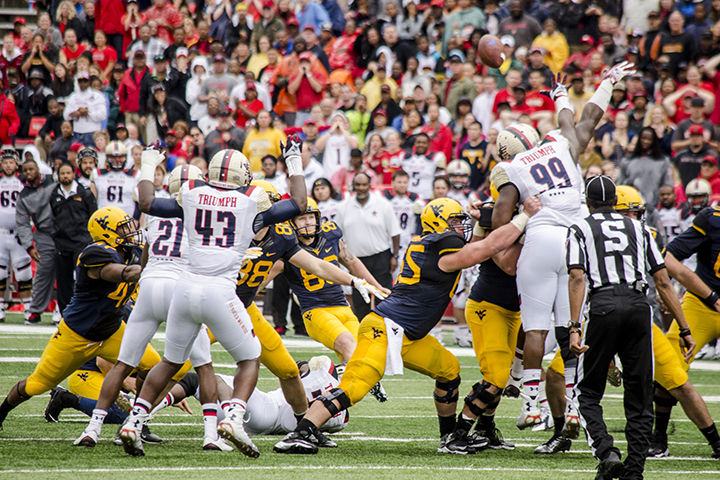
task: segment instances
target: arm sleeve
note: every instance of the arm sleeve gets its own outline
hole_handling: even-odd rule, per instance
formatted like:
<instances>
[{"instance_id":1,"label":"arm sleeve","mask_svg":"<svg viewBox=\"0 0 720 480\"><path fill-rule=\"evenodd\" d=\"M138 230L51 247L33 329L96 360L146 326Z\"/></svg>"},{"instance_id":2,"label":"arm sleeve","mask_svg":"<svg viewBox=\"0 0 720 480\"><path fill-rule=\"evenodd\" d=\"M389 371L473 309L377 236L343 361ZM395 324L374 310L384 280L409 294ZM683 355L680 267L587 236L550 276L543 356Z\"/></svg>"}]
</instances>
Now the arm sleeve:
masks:
<instances>
[{"instance_id":1,"label":"arm sleeve","mask_svg":"<svg viewBox=\"0 0 720 480\"><path fill-rule=\"evenodd\" d=\"M708 240L706 232L709 227L709 215L711 215L711 209L707 208L698 213L691 226L685 231L673 239L667 246L667 251L673 254L677 259L681 261L686 259L696 252L703 243Z\"/></svg>"},{"instance_id":2,"label":"arm sleeve","mask_svg":"<svg viewBox=\"0 0 720 480\"><path fill-rule=\"evenodd\" d=\"M568 271L575 269L580 269L586 272L586 260L584 244L584 236L578 225L574 225L569 228L566 243L566 251L567 249L566 260Z\"/></svg>"},{"instance_id":3,"label":"arm sleeve","mask_svg":"<svg viewBox=\"0 0 720 480\"><path fill-rule=\"evenodd\" d=\"M97 245L89 245L81 254L78 260L79 266L87 268L93 268L98 267L112 263L119 263L117 258L113 254L114 250Z\"/></svg>"},{"instance_id":4,"label":"arm sleeve","mask_svg":"<svg viewBox=\"0 0 720 480\"><path fill-rule=\"evenodd\" d=\"M33 244L33 239L30 215L29 214L23 201L18 201L16 209L16 236L20 245L27 250L31 248Z\"/></svg>"},{"instance_id":5,"label":"arm sleeve","mask_svg":"<svg viewBox=\"0 0 720 480\"><path fill-rule=\"evenodd\" d=\"M441 258L445 255L455 253L462 249L465 244L464 240L458 234L454 234L445 235L438 240L436 244L438 251L438 258Z\"/></svg>"},{"instance_id":6,"label":"arm sleeve","mask_svg":"<svg viewBox=\"0 0 720 480\"><path fill-rule=\"evenodd\" d=\"M148 214L150 215L163 218L183 218L183 209L174 199L162 198L155 198L152 202Z\"/></svg>"},{"instance_id":7,"label":"arm sleeve","mask_svg":"<svg viewBox=\"0 0 720 480\"><path fill-rule=\"evenodd\" d=\"M652 275L665 267L664 260L657 243L653 236L652 232L649 227L645 226L644 233L646 240L646 255L647 269L650 275Z\"/></svg>"},{"instance_id":8,"label":"arm sleeve","mask_svg":"<svg viewBox=\"0 0 720 480\"><path fill-rule=\"evenodd\" d=\"M287 199L273 204L271 208L258 214L255 218L253 226L253 229L256 234L263 227L289 220L301 214L300 210L296 203L291 199Z\"/></svg>"}]
</instances>

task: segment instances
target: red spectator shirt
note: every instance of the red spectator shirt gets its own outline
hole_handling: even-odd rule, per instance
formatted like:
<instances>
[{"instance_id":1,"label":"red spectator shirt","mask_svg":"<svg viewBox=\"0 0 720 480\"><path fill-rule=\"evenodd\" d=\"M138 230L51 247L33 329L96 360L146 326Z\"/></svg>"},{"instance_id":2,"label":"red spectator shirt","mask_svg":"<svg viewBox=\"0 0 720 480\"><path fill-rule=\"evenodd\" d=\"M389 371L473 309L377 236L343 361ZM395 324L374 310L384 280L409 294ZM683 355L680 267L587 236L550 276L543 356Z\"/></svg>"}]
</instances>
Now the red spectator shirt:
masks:
<instances>
[{"instance_id":1,"label":"red spectator shirt","mask_svg":"<svg viewBox=\"0 0 720 480\"><path fill-rule=\"evenodd\" d=\"M427 134L430 139L429 152L441 152L444 154L447 161L452 160L452 132L449 127L448 127L439 123L437 127L432 127L427 124L421 128L421 132Z\"/></svg>"},{"instance_id":2,"label":"red spectator shirt","mask_svg":"<svg viewBox=\"0 0 720 480\"><path fill-rule=\"evenodd\" d=\"M124 19L126 8L123 0L96 0L95 5L95 30L102 30L106 35L117 34L124 34ZM122 22L117 20L123 18Z\"/></svg>"},{"instance_id":3,"label":"red spectator shirt","mask_svg":"<svg viewBox=\"0 0 720 480\"><path fill-rule=\"evenodd\" d=\"M142 79L146 74L150 74L149 68L145 66L144 70L139 73L133 68L127 69L124 74L123 78L118 89L118 97L120 105L120 110L123 114L128 112L135 113L139 113L140 97L140 86Z\"/></svg>"},{"instance_id":4,"label":"red spectator shirt","mask_svg":"<svg viewBox=\"0 0 720 480\"><path fill-rule=\"evenodd\" d=\"M146 10L144 11L147 21L154 20L158 23L157 37L163 40L168 44L173 44L172 29L179 27L183 24L183 20L182 16L176 8L170 3L164 3L162 7L158 7L154 5Z\"/></svg>"},{"instance_id":5,"label":"red spectator shirt","mask_svg":"<svg viewBox=\"0 0 720 480\"><path fill-rule=\"evenodd\" d=\"M331 51L329 55L329 62L331 69L350 69L351 66L355 64L354 57L353 47L360 30L350 35L344 34L335 40Z\"/></svg>"},{"instance_id":6,"label":"red spectator shirt","mask_svg":"<svg viewBox=\"0 0 720 480\"><path fill-rule=\"evenodd\" d=\"M326 80L327 77L315 71L309 73L311 73L314 77L322 86L320 92L315 92L312 88L307 78L302 78L296 94L296 102L297 110L308 110L323 99ZM289 84L293 82L297 75L295 75L290 78Z\"/></svg>"},{"instance_id":7,"label":"red spectator shirt","mask_svg":"<svg viewBox=\"0 0 720 480\"><path fill-rule=\"evenodd\" d=\"M400 148L394 152L385 151L381 157L381 163L382 183L388 185L392 183L392 177L393 173L402 168L402 162L405 157L405 151Z\"/></svg>"},{"instance_id":8,"label":"red spectator shirt","mask_svg":"<svg viewBox=\"0 0 720 480\"><path fill-rule=\"evenodd\" d=\"M128 29L123 31L123 59L129 47L132 42L139 37L139 28L148 21L144 13L139 13L137 17L138 19L138 23L131 23ZM127 14L123 14L121 18L121 25L125 26L125 22L127 18Z\"/></svg>"},{"instance_id":9,"label":"red spectator shirt","mask_svg":"<svg viewBox=\"0 0 720 480\"><path fill-rule=\"evenodd\" d=\"M548 111L555 112L555 105L553 101L547 96L542 94L538 91L531 91L527 93L524 104L530 109L530 113L534 113L540 111Z\"/></svg>"},{"instance_id":10,"label":"red spectator shirt","mask_svg":"<svg viewBox=\"0 0 720 480\"><path fill-rule=\"evenodd\" d=\"M67 46L63 46L60 51L64 54L68 62L77 59L81 54L87 50L85 46L81 44L77 44L75 51L70 50Z\"/></svg>"},{"instance_id":11,"label":"red spectator shirt","mask_svg":"<svg viewBox=\"0 0 720 480\"><path fill-rule=\"evenodd\" d=\"M92 59L94 63L100 67L101 71L104 71L107 67L109 63L113 62L117 62L117 53L114 48L107 46L102 50L97 49L99 48L92 48Z\"/></svg>"},{"instance_id":12,"label":"red spectator shirt","mask_svg":"<svg viewBox=\"0 0 720 480\"><path fill-rule=\"evenodd\" d=\"M497 116L498 110L498 105L501 103L508 103L512 109L516 105L516 101L513 93L506 88L502 90L498 91L495 97L492 109L492 113Z\"/></svg>"},{"instance_id":13,"label":"red spectator shirt","mask_svg":"<svg viewBox=\"0 0 720 480\"><path fill-rule=\"evenodd\" d=\"M256 113L256 114L263 109L263 102L257 99L249 103L246 99L242 99L240 104L250 110ZM248 119L238 107L236 114L236 125L239 127L245 129Z\"/></svg>"}]
</instances>

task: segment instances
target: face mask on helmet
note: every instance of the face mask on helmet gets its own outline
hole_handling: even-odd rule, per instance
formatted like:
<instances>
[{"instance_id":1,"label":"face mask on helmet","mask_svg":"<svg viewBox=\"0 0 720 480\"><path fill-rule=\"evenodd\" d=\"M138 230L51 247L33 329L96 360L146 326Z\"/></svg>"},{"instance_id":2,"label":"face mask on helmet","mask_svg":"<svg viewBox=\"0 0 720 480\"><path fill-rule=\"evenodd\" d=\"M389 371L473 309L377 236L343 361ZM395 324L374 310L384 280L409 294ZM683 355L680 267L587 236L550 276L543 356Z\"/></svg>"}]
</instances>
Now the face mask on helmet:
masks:
<instances>
[{"instance_id":1,"label":"face mask on helmet","mask_svg":"<svg viewBox=\"0 0 720 480\"><path fill-rule=\"evenodd\" d=\"M467 214L463 213L455 213L457 214L452 214L448 217L447 221L449 228L459 234L464 238L466 242L470 241L472 234L472 220Z\"/></svg>"},{"instance_id":2,"label":"face mask on helmet","mask_svg":"<svg viewBox=\"0 0 720 480\"><path fill-rule=\"evenodd\" d=\"M688 201L690 205L692 212L696 214L709 205L709 197L704 194L701 195L688 195Z\"/></svg>"},{"instance_id":3,"label":"face mask on helmet","mask_svg":"<svg viewBox=\"0 0 720 480\"><path fill-rule=\"evenodd\" d=\"M469 177L465 175L453 175L449 175L449 180L454 190L463 190L468 187L469 183Z\"/></svg>"},{"instance_id":4,"label":"face mask on helmet","mask_svg":"<svg viewBox=\"0 0 720 480\"><path fill-rule=\"evenodd\" d=\"M316 211L310 211L291 220L292 227L298 237L309 239L314 238L318 233L320 226L320 214Z\"/></svg>"},{"instance_id":5,"label":"face mask on helmet","mask_svg":"<svg viewBox=\"0 0 720 480\"><path fill-rule=\"evenodd\" d=\"M118 223L116 231L121 245L127 247L139 247L143 245L144 239L142 231L138 229L138 225L136 220L130 216L126 216L124 220Z\"/></svg>"}]
</instances>

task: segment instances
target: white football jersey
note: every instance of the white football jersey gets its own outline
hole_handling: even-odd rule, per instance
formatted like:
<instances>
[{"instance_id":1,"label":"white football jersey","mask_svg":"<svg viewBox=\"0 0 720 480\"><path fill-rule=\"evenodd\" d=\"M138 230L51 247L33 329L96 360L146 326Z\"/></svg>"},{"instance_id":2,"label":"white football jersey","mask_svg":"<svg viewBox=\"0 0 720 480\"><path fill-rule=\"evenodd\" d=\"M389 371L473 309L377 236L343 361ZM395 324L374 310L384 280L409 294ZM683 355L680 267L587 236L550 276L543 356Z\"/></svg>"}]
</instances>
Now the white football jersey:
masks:
<instances>
[{"instance_id":1,"label":"white football jersey","mask_svg":"<svg viewBox=\"0 0 720 480\"><path fill-rule=\"evenodd\" d=\"M399 241L400 247L403 248L409 244L412 237L417 231L417 216L414 212L419 210L423 207L425 203L417 194L409 192L405 195L394 195L392 191L386 189L385 194L386 199L391 203L394 212L400 226L401 231Z\"/></svg>"},{"instance_id":2,"label":"white football jersey","mask_svg":"<svg viewBox=\"0 0 720 480\"><path fill-rule=\"evenodd\" d=\"M413 154L406 156L402 163L402 169L409 174L409 178L408 191L418 194L422 198L426 200L430 199L432 195L432 184L436 174L438 159L434 156Z\"/></svg>"},{"instance_id":3,"label":"white football jersey","mask_svg":"<svg viewBox=\"0 0 720 480\"><path fill-rule=\"evenodd\" d=\"M341 202L337 200L333 199L329 199L322 202L318 202L318 207L320 211L321 219L321 225L329 221L334 221L335 219Z\"/></svg>"},{"instance_id":4,"label":"white football jersey","mask_svg":"<svg viewBox=\"0 0 720 480\"><path fill-rule=\"evenodd\" d=\"M136 187L135 170L129 170L118 171L110 170L105 170L97 169L93 180L97 189L98 209L113 206L119 207L129 215L132 216L135 211L135 202L133 196Z\"/></svg>"},{"instance_id":5,"label":"white football jersey","mask_svg":"<svg viewBox=\"0 0 720 480\"><path fill-rule=\"evenodd\" d=\"M187 264L187 259L183 252L188 252L187 236L184 231L182 218L163 218L151 216L146 216L147 223L148 260L140 278L163 276L161 277L176 276L184 270Z\"/></svg>"},{"instance_id":6,"label":"white football jersey","mask_svg":"<svg viewBox=\"0 0 720 480\"><path fill-rule=\"evenodd\" d=\"M17 176L0 176L0 228L10 230L14 230L16 225L16 202L20 192L24 187L22 183Z\"/></svg>"},{"instance_id":7,"label":"white football jersey","mask_svg":"<svg viewBox=\"0 0 720 480\"><path fill-rule=\"evenodd\" d=\"M550 225L569 226L582 218L583 211L582 204L584 185L579 169L572 157L567 140L561 136L556 136L556 140L543 143L532 149L516 155L511 161L498 164L496 168L504 169L511 183L518 189L521 202L532 196L537 196L542 204L542 209L529 220L528 227L539 225Z\"/></svg>"},{"instance_id":8,"label":"white football jersey","mask_svg":"<svg viewBox=\"0 0 720 480\"><path fill-rule=\"evenodd\" d=\"M663 229L665 244L667 244L691 225L694 217L690 212L688 208L684 206L678 206L680 207L666 208L659 207L657 210L658 216Z\"/></svg>"},{"instance_id":9,"label":"white football jersey","mask_svg":"<svg viewBox=\"0 0 720 480\"><path fill-rule=\"evenodd\" d=\"M245 194L238 189L228 190L213 187L204 182L192 180L183 184L181 194L185 231L188 243L187 257L188 261L188 271L194 274L226 279L234 285L237 279L237 275L242 265L242 258L254 236L253 229L253 222L258 213L258 203L255 199L256 191L265 192L250 186Z\"/></svg>"},{"instance_id":10,"label":"white football jersey","mask_svg":"<svg viewBox=\"0 0 720 480\"><path fill-rule=\"evenodd\" d=\"M328 137L323 154L323 165L326 178L332 178L333 174L341 168L348 168L350 163L350 154L351 150L350 145L344 135L332 133Z\"/></svg>"}]
</instances>

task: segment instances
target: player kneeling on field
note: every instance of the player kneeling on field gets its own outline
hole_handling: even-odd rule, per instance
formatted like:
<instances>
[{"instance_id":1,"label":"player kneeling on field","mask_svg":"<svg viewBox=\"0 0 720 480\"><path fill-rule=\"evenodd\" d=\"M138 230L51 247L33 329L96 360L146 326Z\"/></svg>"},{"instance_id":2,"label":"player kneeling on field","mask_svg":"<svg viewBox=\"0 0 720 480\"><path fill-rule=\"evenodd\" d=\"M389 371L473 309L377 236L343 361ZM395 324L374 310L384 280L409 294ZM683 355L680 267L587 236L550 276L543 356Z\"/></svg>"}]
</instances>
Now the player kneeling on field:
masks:
<instances>
[{"instance_id":1,"label":"player kneeling on field","mask_svg":"<svg viewBox=\"0 0 720 480\"><path fill-rule=\"evenodd\" d=\"M421 216L423 235L413 238L406 252L398 281L389 297L363 319L358 332L358 344L348 364L339 387L315 402L293 432L275 445L275 452L313 454L318 452L316 432L328 419L360 401L384 375L402 373L403 365L436 379L434 398L440 424L441 452L455 426L455 417L460 381L458 359L428 333L441 317L452 298L461 270L489 258L513 244L523 231L528 217L539 210L539 201L530 197L525 203L527 213L493 232L484 240L467 245L471 231L470 218L456 201L445 198L432 201L425 208Z\"/></svg>"}]
</instances>

